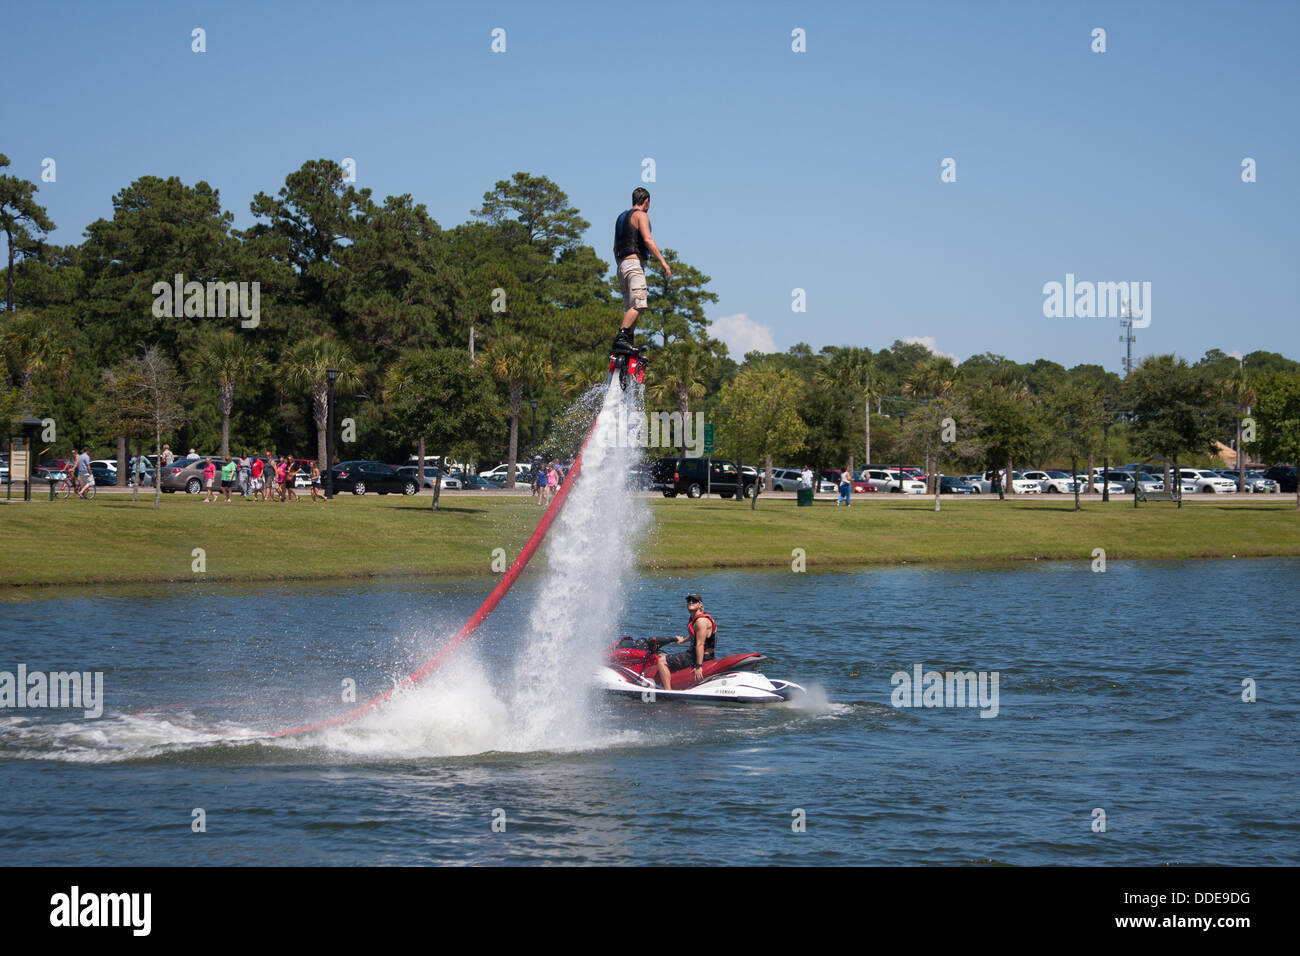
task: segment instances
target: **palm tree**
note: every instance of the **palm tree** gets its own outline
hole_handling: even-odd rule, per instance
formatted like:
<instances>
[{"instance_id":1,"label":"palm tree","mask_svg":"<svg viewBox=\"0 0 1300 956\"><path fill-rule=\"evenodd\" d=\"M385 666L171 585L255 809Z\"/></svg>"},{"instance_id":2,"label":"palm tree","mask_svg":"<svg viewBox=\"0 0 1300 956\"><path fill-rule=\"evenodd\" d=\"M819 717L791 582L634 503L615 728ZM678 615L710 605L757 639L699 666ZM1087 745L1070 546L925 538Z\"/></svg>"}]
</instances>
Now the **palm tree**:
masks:
<instances>
[{"instance_id":1,"label":"palm tree","mask_svg":"<svg viewBox=\"0 0 1300 956\"><path fill-rule=\"evenodd\" d=\"M554 372L547 347L533 339L514 333L509 333L496 339L484 354L493 377L507 385L510 420L507 489L514 488L518 448L518 425L522 407L522 397L525 391L552 379Z\"/></svg>"},{"instance_id":2,"label":"palm tree","mask_svg":"<svg viewBox=\"0 0 1300 956\"><path fill-rule=\"evenodd\" d=\"M857 347L836 348L823 365L819 366L814 374L814 382L847 403L847 413L852 416L860 400L864 406L865 464L870 464L870 426L871 400L879 391L876 362L869 349ZM854 471L854 455L851 447L847 465L850 471Z\"/></svg>"},{"instance_id":3,"label":"palm tree","mask_svg":"<svg viewBox=\"0 0 1300 956\"><path fill-rule=\"evenodd\" d=\"M63 374L72 363L72 351L66 336L54 321L30 312L14 314L0 329L0 350L5 354L19 379L20 389L20 401L24 410L30 411L33 390L37 379L46 377L55 378Z\"/></svg>"},{"instance_id":4,"label":"palm tree","mask_svg":"<svg viewBox=\"0 0 1300 956\"><path fill-rule=\"evenodd\" d=\"M702 399L707 389L707 382L716 371L716 363L710 341L702 342L685 338L675 340L655 353L654 361L647 365L647 396L653 404L664 406L675 402L682 417L683 454L690 401Z\"/></svg>"},{"instance_id":5,"label":"palm tree","mask_svg":"<svg viewBox=\"0 0 1300 956\"><path fill-rule=\"evenodd\" d=\"M917 363L904 381L902 388L904 393L913 397L936 398L946 395L954 386L958 376L958 372L952 360L946 356L932 355Z\"/></svg>"},{"instance_id":6,"label":"palm tree","mask_svg":"<svg viewBox=\"0 0 1300 956\"><path fill-rule=\"evenodd\" d=\"M1247 376L1243 362L1228 375L1214 383L1213 390L1223 399L1230 403L1234 408L1236 423L1236 441L1238 480L1238 491L1244 491L1245 467L1247 458L1242 442L1242 418L1250 414L1251 408L1258 402L1258 396L1253 384Z\"/></svg>"},{"instance_id":7,"label":"palm tree","mask_svg":"<svg viewBox=\"0 0 1300 956\"><path fill-rule=\"evenodd\" d=\"M327 462L326 439L329 383L328 370L335 369L338 373L335 383L335 393L350 391L361 383L361 368L354 360L348 347L326 335L299 342L291 351L281 367L281 374L291 387L310 389L313 401L313 414L317 428L318 458L322 469L328 469L332 463Z\"/></svg>"},{"instance_id":8,"label":"palm tree","mask_svg":"<svg viewBox=\"0 0 1300 956\"><path fill-rule=\"evenodd\" d=\"M573 356L556 370L556 376L561 394L568 397L580 395L589 389L592 385L606 380L608 369L608 357L602 352L584 352Z\"/></svg>"},{"instance_id":9,"label":"palm tree","mask_svg":"<svg viewBox=\"0 0 1300 956\"><path fill-rule=\"evenodd\" d=\"M222 419L221 446L220 452L223 459L229 457L229 425L233 407L236 386L247 383L268 366L265 360L246 337L230 330L225 330L206 340L198 348L195 358L196 366L202 374L215 378L219 389L219 402Z\"/></svg>"}]
</instances>

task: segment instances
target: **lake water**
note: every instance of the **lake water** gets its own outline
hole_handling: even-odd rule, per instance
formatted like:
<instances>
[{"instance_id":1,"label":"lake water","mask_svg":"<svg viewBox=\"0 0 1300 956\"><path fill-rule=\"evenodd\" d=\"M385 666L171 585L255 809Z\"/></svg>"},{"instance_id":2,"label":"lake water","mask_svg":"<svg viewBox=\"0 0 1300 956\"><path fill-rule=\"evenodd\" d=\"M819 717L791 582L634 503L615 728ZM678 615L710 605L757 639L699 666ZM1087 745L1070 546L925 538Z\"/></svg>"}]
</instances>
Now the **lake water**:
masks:
<instances>
[{"instance_id":1,"label":"lake water","mask_svg":"<svg viewBox=\"0 0 1300 956\"><path fill-rule=\"evenodd\" d=\"M35 864L791 863L796 864L1295 864L1300 861L1300 748L1297 744L1297 560L1116 563L1095 574L1087 562L968 568L911 567L828 574L721 572L678 577L632 576L613 586L593 567L580 594L559 595L564 604L605 601L604 587L620 587L618 626L577 626L578 634L541 634L551 577L530 570L473 641L426 685L354 724L274 742L248 737L347 710L342 689L350 679L360 701L384 691L445 641L486 596L490 579L281 587L174 586L130 591L49 592L0 606L0 670L103 672L104 714L37 708L0 710L0 852L8 861ZM731 709L599 699L583 690L594 649L624 634L683 634L685 592L699 589L719 624L719 652L762 651L765 674L799 681L813 692L803 707ZM973 671L999 675L995 707L894 707L895 673Z\"/></svg>"}]
</instances>

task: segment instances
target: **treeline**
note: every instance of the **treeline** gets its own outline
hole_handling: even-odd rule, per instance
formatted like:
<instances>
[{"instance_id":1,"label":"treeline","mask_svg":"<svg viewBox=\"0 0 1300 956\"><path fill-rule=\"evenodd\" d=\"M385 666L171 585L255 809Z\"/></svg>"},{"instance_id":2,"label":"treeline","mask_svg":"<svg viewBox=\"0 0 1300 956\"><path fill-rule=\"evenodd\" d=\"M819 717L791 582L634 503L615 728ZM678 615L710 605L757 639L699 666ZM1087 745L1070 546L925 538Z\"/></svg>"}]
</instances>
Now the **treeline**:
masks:
<instances>
[{"instance_id":1,"label":"treeline","mask_svg":"<svg viewBox=\"0 0 1300 956\"><path fill-rule=\"evenodd\" d=\"M80 244L61 246L48 241L55 229L28 181L0 174L0 224L8 243L0 337L7 375L0 377L0 417L25 413L56 422L55 450L88 446L104 457L161 439L178 449L211 452L275 451L324 457L326 391L333 370L337 412L336 457L401 461L418 449L492 461L567 452L563 413L577 395L605 378L608 346L623 308L608 260L580 240L589 224L553 181L521 172L496 183L465 223L444 230L409 194L377 201L330 160L315 160L291 173L276 194L259 193L249 202L255 225L240 231L210 185L144 176L113 196L113 216L90 224ZM901 341L878 351L856 346L733 358L708 332L709 277L668 250L673 282L650 269L650 305L637 330L655 348L647 382L647 404L715 421L719 455L825 465L933 458L958 467L1063 461L1069 454L1099 455L1106 422L1112 461L1152 455L1207 459L1215 440L1232 445L1239 422L1251 409L1260 458L1294 461L1300 416L1300 364L1273 353L1252 353L1243 364L1214 350L1193 365L1170 356L1148 358L1124 383L1098 366L1023 365L989 354L955 363Z\"/></svg>"}]
</instances>

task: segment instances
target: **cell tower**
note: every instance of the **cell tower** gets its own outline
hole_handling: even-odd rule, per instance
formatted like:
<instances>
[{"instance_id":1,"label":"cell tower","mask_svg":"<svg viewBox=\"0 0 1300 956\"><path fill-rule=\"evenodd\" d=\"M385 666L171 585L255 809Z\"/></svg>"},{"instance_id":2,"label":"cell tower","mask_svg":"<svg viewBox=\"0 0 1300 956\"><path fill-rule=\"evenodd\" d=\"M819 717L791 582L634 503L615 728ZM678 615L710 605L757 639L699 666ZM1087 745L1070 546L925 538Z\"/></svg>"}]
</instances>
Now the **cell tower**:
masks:
<instances>
[{"instance_id":1,"label":"cell tower","mask_svg":"<svg viewBox=\"0 0 1300 956\"><path fill-rule=\"evenodd\" d=\"M1125 298L1122 302L1121 319L1121 326L1125 332L1120 337L1120 341L1125 343L1126 350L1123 362L1124 377L1126 378L1133 367L1132 348L1135 337L1133 330L1133 318L1129 300Z\"/></svg>"}]
</instances>

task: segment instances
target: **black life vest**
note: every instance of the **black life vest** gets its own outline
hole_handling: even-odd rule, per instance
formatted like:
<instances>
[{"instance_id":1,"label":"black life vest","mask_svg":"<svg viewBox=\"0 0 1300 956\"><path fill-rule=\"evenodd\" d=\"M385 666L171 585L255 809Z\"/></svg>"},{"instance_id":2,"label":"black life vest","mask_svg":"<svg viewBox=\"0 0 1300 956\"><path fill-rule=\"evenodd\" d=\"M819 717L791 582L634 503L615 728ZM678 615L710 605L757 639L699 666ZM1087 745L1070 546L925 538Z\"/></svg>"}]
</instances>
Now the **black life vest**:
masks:
<instances>
[{"instance_id":1,"label":"black life vest","mask_svg":"<svg viewBox=\"0 0 1300 956\"><path fill-rule=\"evenodd\" d=\"M639 230L632 225L631 215L636 209L629 209L621 214L616 221L614 243L615 260L620 260L626 256L634 254L643 260L649 258L649 251ZM647 224L649 229L649 220Z\"/></svg>"}]
</instances>

